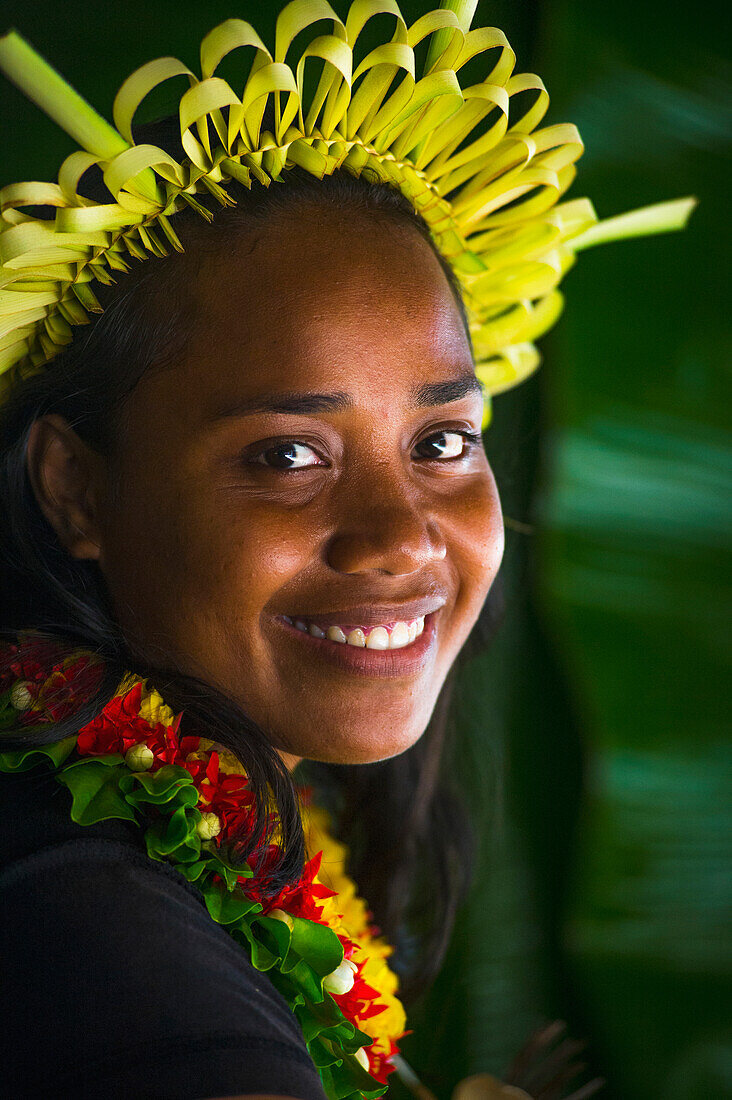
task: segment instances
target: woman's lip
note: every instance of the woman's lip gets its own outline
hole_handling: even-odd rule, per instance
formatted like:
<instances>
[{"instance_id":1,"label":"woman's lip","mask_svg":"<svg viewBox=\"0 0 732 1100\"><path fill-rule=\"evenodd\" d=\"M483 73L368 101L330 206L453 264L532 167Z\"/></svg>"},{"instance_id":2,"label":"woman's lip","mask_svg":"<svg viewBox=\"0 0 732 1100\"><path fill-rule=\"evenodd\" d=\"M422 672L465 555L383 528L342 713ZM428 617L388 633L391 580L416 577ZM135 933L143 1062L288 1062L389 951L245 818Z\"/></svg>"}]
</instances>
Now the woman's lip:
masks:
<instances>
[{"instance_id":1,"label":"woman's lip","mask_svg":"<svg viewBox=\"0 0 732 1100\"><path fill-rule=\"evenodd\" d=\"M410 622L438 611L446 602L446 595L434 595L399 605L380 605L372 604L355 606L330 613L292 613L288 616L293 622L299 620L315 624L326 630L330 625L356 624L362 626L376 626L399 621Z\"/></svg>"},{"instance_id":2,"label":"woman's lip","mask_svg":"<svg viewBox=\"0 0 732 1100\"><path fill-rule=\"evenodd\" d=\"M298 629L278 615L274 620L293 641L298 640L313 663L322 660L352 673L379 678L395 678L413 675L424 667L436 643L436 621L440 611L425 615L424 631L412 643L402 648L382 650L370 649L332 641L328 638L320 639Z\"/></svg>"}]
</instances>

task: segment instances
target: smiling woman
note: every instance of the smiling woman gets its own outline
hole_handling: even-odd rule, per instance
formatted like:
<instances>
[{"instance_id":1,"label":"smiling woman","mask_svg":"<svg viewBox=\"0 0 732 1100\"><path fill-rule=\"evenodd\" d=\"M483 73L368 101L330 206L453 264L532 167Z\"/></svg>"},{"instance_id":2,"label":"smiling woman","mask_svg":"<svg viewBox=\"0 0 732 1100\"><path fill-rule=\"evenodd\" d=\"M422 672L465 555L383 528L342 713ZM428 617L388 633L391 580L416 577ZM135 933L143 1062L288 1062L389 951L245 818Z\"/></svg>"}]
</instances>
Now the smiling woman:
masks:
<instances>
[{"instance_id":1,"label":"smiling woman","mask_svg":"<svg viewBox=\"0 0 732 1100\"><path fill-rule=\"evenodd\" d=\"M539 362L533 343L562 307L556 285L579 248L621 233L678 226L689 203L605 226L584 199L557 206L582 147L572 126L534 131L547 106L538 77L512 77L513 53L495 28L471 32L468 5L427 15L408 30L395 3L354 2L345 25L323 0L297 1L280 14L274 60L251 26L235 19L215 28L202 44L202 81L170 57L143 67L122 86L112 129L14 33L0 41L0 66L83 145L63 164L58 184L12 184L1 193L0 498L3 504L0 723L5 813L22 827L2 840L8 995L14 1006L0 1053L12 1096L158 1097L267 1096L339 1100L383 1095L407 1026L401 1002L427 987L441 963L470 872L472 831L442 772L452 669L477 625L493 619L490 595L503 554L503 523L496 485L481 442L490 394L521 380ZM189 77L178 118L132 129L135 108L160 79ZM223 57L244 46L256 53L241 99L215 72ZM360 59L355 45L370 18L386 14L397 22L394 37ZM487 81L462 90L455 71L484 51L497 53ZM285 58L298 33L326 17L334 32L314 39L293 72ZM328 833L328 816L314 799L329 803L336 833L354 843L351 868L369 889L370 911L345 872L346 848ZM303 91L304 57L322 62L321 80L308 110ZM520 92L537 93L533 104L507 132L509 99ZM423 79L415 82L415 49L431 38Z\"/></svg>"},{"instance_id":2,"label":"smiling woman","mask_svg":"<svg viewBox=\"0 0 732 1100\"><path fill-rule=\"evenodd\" d=\"M268 789L282 830L268 869L266 913L280 909L282 888L300 872L299 818L287 776L301 760L348 766L383 761L378 776L383 808L392 805L391 855L383 852L385 822L361 813L362 861L380 869L378 920L398 944L407 934L402 920L424 883L407 864L419 845L428 850L436 872L452 867L445 894L433 904L416 960L399 965L404 989L420 989L440 963L456 906L467 882L471 844L459 809L434 773L443 749L445 704L437 705L451 667L480 615L501 560L504 531L496 486L482 446L483 391L475 375L460 290L410 205L391 189L338 173L320 182L294 167L282 192L230 188L238 203L206 228L197 214L182 212L175 224L186 251L159 262L154 283L142 266L100 291L105 312L62 356L15 388L3 413L7 512L11 520L3 584L6 632L22 628L73 641L104 659L113 687L129 667L158 687L165 701L183 712L184 727L233 752L261 804L252 808L266 826ZM308 1096L302 1067L293 1086L282 1057L280 1071L259 1068L246 1044L246 1080ZM337 780L347 797L340 827L353 830L352 806L362 799L371 781L357 768L345 778L341 767ZM94 701L47 732L36 725L26 747L80 728L101 704ZM207 956L197 948L197 1001L219 996L221 962L208 960L205 984L198 970ZM251 820L238 839L240 856L255 865L262 846ZM17 1034L37 1061L28 1027L40 1007L28 996ZM53 1079L64 1083L75 1038L67 1034ZM120 835L107 819L78 831L110 842ZM95 992L95 1015L106 1032L112 1011ZM272 1036L272 1022L249 1017L243 1027ZM147 127L145 137L170 141L170 124ZM127 922L139 911L138 884L125 904ZM5 661L10 675L19 675L17 645ZM242 1072L219 1052L219 1074ZM115 974L114 998L132 996ZM36 654L27 635L23 670ZM28 791L14 778L16 795L27 804Z\"/></svg>"}]
</instances>

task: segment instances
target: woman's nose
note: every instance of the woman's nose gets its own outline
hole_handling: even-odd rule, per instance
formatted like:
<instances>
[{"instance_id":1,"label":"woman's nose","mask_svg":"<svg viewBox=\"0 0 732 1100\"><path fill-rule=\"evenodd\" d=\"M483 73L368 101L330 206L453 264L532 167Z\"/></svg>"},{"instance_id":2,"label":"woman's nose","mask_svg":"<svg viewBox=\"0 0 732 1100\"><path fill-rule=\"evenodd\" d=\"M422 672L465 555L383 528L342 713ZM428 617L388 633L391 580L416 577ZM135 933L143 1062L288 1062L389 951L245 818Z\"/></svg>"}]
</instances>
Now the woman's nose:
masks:
<instances>
[{"instance_id":1,"label":"woman's nose","mask_svg":"<svg viewBox=\"0 0 732 1100\"><path fill-rule=\"evenodd\" d=\"M426 509L408 495L393 486L386 487L375 478L365 500L361 493L352 495L347 513L327 546L327 561L331 568L340 573L351 574L378 572L396 575L405 575L420 571L431 563L446 558L447 547L438 525L426 513Z\"/></svg>"}]
</instances>

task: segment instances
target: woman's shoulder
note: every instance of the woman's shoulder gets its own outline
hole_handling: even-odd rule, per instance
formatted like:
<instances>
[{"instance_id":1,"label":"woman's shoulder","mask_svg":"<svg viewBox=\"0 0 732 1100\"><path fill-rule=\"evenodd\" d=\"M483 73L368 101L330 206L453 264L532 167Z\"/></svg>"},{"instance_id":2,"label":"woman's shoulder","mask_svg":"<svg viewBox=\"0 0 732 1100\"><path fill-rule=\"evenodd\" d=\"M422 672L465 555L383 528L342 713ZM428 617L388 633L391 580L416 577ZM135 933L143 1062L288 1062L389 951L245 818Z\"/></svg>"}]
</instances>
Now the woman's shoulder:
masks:
<instances>
[{"instance_id":1,"label":"woman's shoulder","mask_svg":"<svg viewBox=\"0 0 732 1100\"><path fill-rule=\"evenodd\" d=\"M101 709L87 722L79 724L101 689L99 665L83 651L58 652L57 643L28 636L6 650L0 669L0 725L6 747L0 754L0 798L7 825L0 833L0 916L4 931L3 995L14 1011L0 1035L0 1063L15 1100L52 1093L59 1097L208 1097L220 1095L282 1095L304 1100L324 1100L324 1093L295 1013L267 976L253 965L244 928L238 931L212 919L201 891L165 855L170 833L155 834L159 801L166 803L165 822L185 813L186 828L191 826L191 796L204 765L194 751L201 740L178 735L178 719L140 678L126 673ZM151 771L133 752L152 745L160 757ZM242 782L220 779L232 799L244 796ZM151 821L139 809L139 802L154 804ZM209 783L219 775L211 764L204 777Z\"/></svg>"},{"instance_id":2,"label":"woman's shoulder","mask_svg":"<svg viewBox=\"0 0 732 1100\"><path fill-rule=\"evenodd\" d=\"M12 863L65 843L78 840L103 839L125 843L133 849L144 851L139 829L129 822L113 818L90 826L80 826L71 819L69 791L58 782L53 772L43 769L34 769L24 772L0 772L0 800L6 827L0 831L0 874Z\"/></svg>"},{"instance_id":3,"label":"woman's shoulder","mask_svg":"<svg viewBox=\"0 0 732 1100\"><path fill-rule=\"evenodd\" d=\"M275 1093L310 1100L323 1100L322 1088L293 1012L265 975L254 969L243 948L209 916L200 894L174 868L149 858L134 826L113 819L82 828L69 819L69 793L47 773L0 774L2 802L13 828L4 830L0 868L0 907L4 932L3 996L14 1008L0 1039L0 1058L13 1083L13 1097L40 1096L52 1079L54 1095L189 1097Z\"/></svg>"}]
</instances>

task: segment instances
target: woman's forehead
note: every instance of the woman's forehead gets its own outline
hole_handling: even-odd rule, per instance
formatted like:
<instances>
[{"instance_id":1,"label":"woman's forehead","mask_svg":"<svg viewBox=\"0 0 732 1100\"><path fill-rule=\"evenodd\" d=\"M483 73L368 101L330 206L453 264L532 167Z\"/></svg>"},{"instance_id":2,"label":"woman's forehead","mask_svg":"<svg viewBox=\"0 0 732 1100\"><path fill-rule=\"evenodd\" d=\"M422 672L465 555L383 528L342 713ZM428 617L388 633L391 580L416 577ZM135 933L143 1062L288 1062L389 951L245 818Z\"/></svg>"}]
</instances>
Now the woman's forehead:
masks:
<instances>
[{"instance_id":1,"label":"woman's forehead","mask_svg":"<svg viewBox=\"0 0 732 1100\"><path fill-rule=\"evenodd\" d=\"M344 411L362 406L382 406L385 416L399 408L416 408L421 405L441 403L480 392L467 345L463 339L423 342L404 340L395 328L386 329L347 348L344 342L322 340L311 332L302 334L288 345L284 339L259 351L251 347L213 351L204 361L187 360L172 376L168 371L164 386L196 421L226 418L227 410L259 412L291 412L305 415ZM422 400L424 392L433 400Z\"/></svg>"},{"instance_id":2,"label":"woman's forehead","mask_svg":"<svg viewBox=\"0 0 732 1100\"><path fill-rule=\"evenodd\" d=\"M200 386L216 398L233 387L244 393L272 389L352 390L360 385L387 385L412 391L417 380L441 381L472 370L471 353L460 310L441 265L429 245L412 227L367 216L342 217L342 211L328 218L320 211L313 217L278 219L274 224L243 234L225 253L202 267L195 293L195 316L185 356Z\"/></svg>"}]
</instances>

